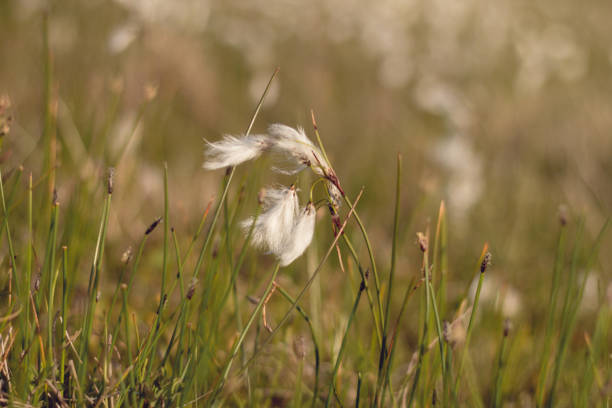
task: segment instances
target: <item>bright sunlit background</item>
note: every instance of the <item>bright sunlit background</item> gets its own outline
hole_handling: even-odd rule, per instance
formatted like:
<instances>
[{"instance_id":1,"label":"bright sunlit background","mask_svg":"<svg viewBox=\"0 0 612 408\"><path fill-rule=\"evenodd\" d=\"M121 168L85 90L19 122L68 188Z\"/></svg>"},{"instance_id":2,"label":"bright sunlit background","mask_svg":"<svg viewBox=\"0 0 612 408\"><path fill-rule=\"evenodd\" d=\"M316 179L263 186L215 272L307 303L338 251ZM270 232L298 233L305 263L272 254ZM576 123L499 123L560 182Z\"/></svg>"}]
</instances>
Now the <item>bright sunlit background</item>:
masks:
<instances>
[{"instance_id":1,"label":"bright sunlit background","mask_svg":"<svg viewBox=\"0 0 612 408\"><path fill-rule=\"evenodd\" d=\"M48 13L49 46L52 58L52 98L57 119L57 187L60 201L67 202L88 178L102 179L106 166L116 166L116 194L109 236L111 265L162 211L163 163L168 162L173 226L191 235L206 205L216 194L223 173L202 170L204 141L244 132L256 104L275 67L280 68L253 132L264 132L268 124L278 122L303 127L312 136L311 108L315 114L325 147L346 191L353 197L365 186L360 208L382 265L388 267L392 231L396 155L401 152L404 162L398 271L402 282L419 272L419 254L414 244L416 231L434 230L440 200L445 200L449 219L449 297L457 301L470 284L483 244L488 241L493 256L488 303L526 330L546 312L561 206L573 222L584 216L587 242L591 242L612 209L612 4L602 0L584 3L567 0L461 0L304 1L286 0L117 0L59 1L25 0L0 2L0 93L10 97L13 120L11 132L2 142L2 166L22 166L40 174L44 120L44 13ZM590 327L600 300L612 297L609 272L612 261L610 236L604 240L597 271L579 271L589 276L579 326ZM334 259L323 273L332 288L341 285L343 279ZM319 214L326 221L317 225L321 252L329 243L327 215ZM305 269L297 266L289 279L304 282ZM240 167L237 178L244 181L253 167ZM261 177L261 187L272 182L271 176ZM521 352L527 361L531 342ZM406 339L414 349L415 332ZM249 209L255 206L255 198L249 194ZM276 176L287 185L292 177Z\"/></svg>"}]
</instances>

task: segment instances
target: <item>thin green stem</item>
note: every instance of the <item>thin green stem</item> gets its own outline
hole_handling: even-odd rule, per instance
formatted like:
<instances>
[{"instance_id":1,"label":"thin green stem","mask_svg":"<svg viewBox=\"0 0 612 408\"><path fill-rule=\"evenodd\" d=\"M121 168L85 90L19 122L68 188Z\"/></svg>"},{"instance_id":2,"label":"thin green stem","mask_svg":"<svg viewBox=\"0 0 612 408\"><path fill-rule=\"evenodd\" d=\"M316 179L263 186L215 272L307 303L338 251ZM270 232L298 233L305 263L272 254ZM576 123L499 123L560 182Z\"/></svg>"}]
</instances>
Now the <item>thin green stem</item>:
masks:
<instances>
[{"instance_id":1,"label":"thin green stem","mask_svg":"<svg viewBox=\"0 0 612 408\"><path fill-rule=\"evenodd\" d=\"M350 314L338 354L335 362L330 381L327 398L326 397L325 408L329 407L334 386L336 376L342 359L342 355L346 345L350 328L358 307L362 292L365 290L365 283L366 282L362 281Z\"/></svg>"},{"instance_id":2,"label":"thin green stem","mask_svg":"<svg viewBox=\"0 0 612 408\"><path fill-rule=\"evenodd\" d=\"M384 314L382 304L380 289L380 281L374 257L374 253L365 227L358 214L357 211L354 211L354 217L358 224L365 242L369 256L375 283L376 297L379 314L381 325ZM350 210L354 210L354 206L351 202L347 195L343 195L344 199L348 206L349 206Z\"/></svg>"},{"instance_id":3,"label":"thin green stem","mask_svg":"<svg viewBox=\"0 0 612 408\"><path fill-rule=\"evenodd\" d=\"M481 255L479 259L479 280L472 308L467 330L462 354L457 372L453 390L454 394L457 394L458 386L460 379L467 355L469 352L469 344L477 310L480 295L484 279L485 271L483 267L483 262L487 254L488 244L485 244Z\"/></svg>"},{"instance_id":4,"label":"thin green stem","mask_svg":"<svg viewBox=\"0 0 612 408\"><path fill-rule=\"evenodd\" d=\"M428 255L426 247L423 253L423 262L424 278L426 283L425 302L425 313L423 323L423 330L419 348L419 352L415 374L409 397L408 407L412 406L419 382L423 364L424 355L427 350L428 329L430 318L430 291L428 290L429 274Z\"/></svg>"},{"instance_id":5,"label":"thin green stem","mask_svg":"<svg viewBox=\"0 0 612 408\"><path fill-rule=\"evenodd\" d=\"M204 242L194 269L193 276L197 278L207 250L212 238L213 232L227 196L235 171L235 167L232 167L228 174L224 189L215 209L211 224ZM262 106L266 96L271 86L272 82L279 70L278 67L272 74L256 107L249 124L244 135L249 135Z\"/></svg>"},{"instance_id":6,"label":"thin green stem","mask_svg":"<svg viewBox=\"0 0 612 408\"><path fill-rule=\"evenodd\" d=\"M361 280L366 281L366 293L368 300L369 307L371 311L376 331L377 339L377 344L380 349L382 346L382 337L380 320L381 318L376 311L379 310L375 307L371 292L370 287L367 282L368 282L366 272L360 262L357 254L350 240L346 234L343 234L343 239L349 250L357 266L361 276Z\"/></svg>"},{"instance_id":7,"label":"thin green stem","mask_svg":"<svg viewBox=\"0 0 612 408\"><path fill-rule=\"evenodd\" d=\"M48 325L47 329L48 335L47 342L49 362L50 367L54 361L53 356L53 325L53 307L55 287L55 252L57 232L58 212L58 204L53 202L52 214L49 235L47 252L48 260L46 260L46 271L42 271L48 275L48 292L47 315L48 319L47 324ZM51 372L52 379L54 376L51 370Z\"/></svg>"},{"instance_id":8,"label":"thin green stem","mask_svg":"<svg viewBox=\"0 0 612 408\"><path fill-rule=\"evenodd\" d=\"M381 390L381 386L385 383L385 377L383 371L384 366L389 354L387 341L388 335L388 328L393 285L396 263L397 241L398 237L399 217L401 190L401 174L402 156L398 154L397 159L396 182L396 193L392 244L390 268L388 284L384 317L384 322L382 336L382 345L380 349L379 360L379 364L377 376L377 385L375 394L374 405L378 406L378 403Z\"/></svg>"},{"instance_id":9,"label":"thin green stem","mask_svg":"<svg viewBox=\"0 0 612 408\"><path fill-rule=\"evenodd\" d=\"M495 383L491 407L496 408L501 407L502 397L502 389L503 377L505 366L505 361L506 347L509 329L507 321L504 325L502 340L500 348L498 357L496 373L495 378L496 378Z\"/></svg>"},{"instance_id":10,"label":"thin green stem","mask_svg":"<svg viewBox=\"0 0 612 408\"><path fill-rule=\"evenodd\" d=\"M549 365L549 358L551 349L552 337L557 305L560 276L563 269L563 261L565 250L565 244L567 232L567 228L565 223L563 223L559 234L557 246L550 295L549 299L547 323L543 348L541 358L540 368L538 378L536 398L536 405L541 407L544 398Z\"/></svg>"},{"instance_id":11,"label":"thin green stem","mask_svg":"<svg viewBox=\"0 0 612 408\"><path fill-rule=\"evenodd\" d=\"M96 245L89 278L88 293L89 298L87 307L84 318L83 329L80 338L81 338L79 355L82 362L79 367L78 374L78 381L83 387L87 369L89 344L97 302L97 290L101 271L101 267L105 246L107 229L110 213L112 193L109 191L104 204L103 215L100 224L97 241Z\"/></svg>"},{"instance_id":12,"label":"thin green stem","mask_svg":"<svg viewBox=\"0 0 612 408\"><path fill-rule=\"evenodd\" d=\"M221 391L227 379L233 362L238 353L238 352L246 337L246 335L249 329L258 316L268 295L272 289L278 272L280 268L280 264L277 263L272 273L271 279L269 281L263 294L257 304L250 317L233 346L228 358L224 365L221 377L213 390L209 404L212 405Z\"/></svg>"},{"instance_id":13,"label":"thin green stem","mask_svg":"<svg viewBox=\"0 0 612 408\"><path fill-rule=\"evenodd\" d=\"M314 382L312 403L311 406L314 407L316 403L317 399L319 378L320 356L318 343L312 322L310 318L303 309L297 304L296 309L307 323L311 336L313 343L315 358L315 377ZM285 291L282 287L278 286L276 287L279 292L289 303L294 304L296 303L289 293Z\"/></svg>"},{"instance_id":14,"label":"thin green stem","mask_svg":"<svg viewBox=\"0 0 612 408\"><path fill-rule=\"evenodd\" d=\"M60 339L63 339L67 330L67 316L66 312L68 305L67 306L68 298L68 290L67 269L68 255L67 253L68 249L65 245L62 248L62 297L61 320L61 328ZM63 340L59 343L62 345L61 350L60 375L60 381L64 382L65 375L66 353L66 347L62 346Z\"/></svg>"}]
</instances>

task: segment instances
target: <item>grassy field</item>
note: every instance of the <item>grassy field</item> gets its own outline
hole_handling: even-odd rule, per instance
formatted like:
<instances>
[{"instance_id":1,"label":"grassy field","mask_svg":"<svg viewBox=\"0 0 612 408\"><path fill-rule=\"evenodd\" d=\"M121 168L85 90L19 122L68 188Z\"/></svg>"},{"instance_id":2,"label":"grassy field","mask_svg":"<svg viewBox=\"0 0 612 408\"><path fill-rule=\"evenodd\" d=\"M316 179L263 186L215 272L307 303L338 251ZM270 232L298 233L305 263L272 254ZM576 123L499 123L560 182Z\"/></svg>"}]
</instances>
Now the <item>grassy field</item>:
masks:
<instances>
[{"instance_id":1,"label":"grassy field","mask_svg":"<svg viewBox=\"0 0 612 408\"><path fill-rule=\"evenodd\" d=\"M341 2L314 2L307 7L286 2L213 3L184 0L173 5L118 0L114 2L0 2L0 96L0 406L138 406L316 406L607 407L612 396L611 323L612 292L609 218L612 207L612 114L608 4L595 1L596 13L568 2L532 4L503 1L494 7L480 0L453 6L444 2L389 2L352 8Z\"/></svg>"}]
</instances>

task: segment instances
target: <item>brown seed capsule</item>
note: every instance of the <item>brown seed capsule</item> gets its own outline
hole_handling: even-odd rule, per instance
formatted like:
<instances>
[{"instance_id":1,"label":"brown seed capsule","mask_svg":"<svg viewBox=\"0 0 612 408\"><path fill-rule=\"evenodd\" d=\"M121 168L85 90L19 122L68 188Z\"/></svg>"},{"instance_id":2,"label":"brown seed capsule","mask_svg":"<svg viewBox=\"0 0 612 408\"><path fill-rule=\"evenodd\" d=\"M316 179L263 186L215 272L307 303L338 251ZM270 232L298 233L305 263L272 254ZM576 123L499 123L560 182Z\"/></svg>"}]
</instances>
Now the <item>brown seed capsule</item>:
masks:
<instances>
[{"instance_id":1,"label":"brown seed capsule","mask_svg":"<svg viewBox=\"0 0 612 408\"><path fill-rule=\"evenodd\" d=\"M12 116L10 112L11 104L10 98L3 94L0 98L0 137L7 135L10 131L12 120Z\"/></svg>"},{"instance_id":2,"label":"brown seed capsule","mask_svg":"<svg viewBox=\"0 0 612 408\"><path fill-rule=\"evenodd\" d=\"M162 219L163 218L159 217L146 229L145 234L146 235L148 235L152 233L161 221Z\"/></svg>"},{"instance_id":3,"label":"brown seed capsule","mask_svg":"<svg viewBox=\"0 0 612 408\"><path fill-rule=\"evenodd\" d=\"M264 188L260 189L257 196L258 202L259 205L263 205L265 198L266 194L266 190L267 189Z\"/></svg>"},{"instance_id":4,"label":"brown seed capsule","mask_svg":"<svg viewBox=\"0 0 612 408\"><path fill-rule=\"evenodd\" d=\"M115 171L113 167L109 167L108 171L107 182L107 188L108 194L112 194L114 190L114 171Z\"/></svg>"},{"instance_id":5,"label":"brown seed capsule","mask_svg":"<svg viewBox=\"0 0 612 408\"><path fill-rule=\"evenodd\" d=\"M419 247L422 252L426 252L428 248L428 240L426 235L420 232L417 232L417 243L419 246Z\"/></svg>"},{"instance_id":6,"label":"brown seed capsule","mask_svg":"<svg viewBox=\"0 0 612 408\"><path fill-rule=\"evenodd\" d=\"M145 86L144 91L144 95L146 100L149 101L153 100L157 95L158 91L158 87L157 84L150 83Z\"/></svg>"},{"instance_id":7,"label":"brown seed capsule","mask_svg":"<svg viewBox=\"0 0 612 408\"><path fill-rule=\"evenodd\" d=\"M304 358L306 354L306 346L304 338L302 336L298 336L294 339L293 344L293 350L295 354L300 360Z\"/></svg>"},{"instance_id":8,"label":"brown seed capsule","mask_svg":"<svg viewBox=\"0 0 612 408\"><path fill-rule=\"evenodd\" d=\"M491 262L492 256L490 252L487 252L484 257L480 267L480 272L483 273L484 273Z\"/></svg>"},{"instance_id":9,"label":"brown seed capsule","mask_svg":"<svg viewBox=\"0 0 612 408\"><path fill-rule=\"evenodd\" d=\"M191 281L190 285L186 294L186 298L189 300L191 300L195 292L196 287L198 280L195 278L194 277L192 281Z\"/></svg>"},{"instance_id":10,"label":"brown seed capsule","mask_svg":"<svg viewBox=\"0 0 612 408\"><path fill-rule=\"evenodd\" d=\"M569 211L567 207L568 206L561 204L558 209L558 213L559 221L562 226L564 226L567 224L569 215L568 214Z\"/></svg>"},{"instance_id":11,"label":"brown seed capsule","mask_svg":"<svg viewBox=\"0 0 612 408\"><path fill-rule=\"evenodd\" d=\"M510 319L508 318L507 317L504 321L503 331L503 335L504 337L508 337L509 333L512 328L512 324Z\"/></svg>"},{"instance_id":12,"label":"brown seed capsule","mask_svg":"<svg viewBox=\"0 0 612 408\"><path fill-rule=\"evenodd\" d=\"M449 322L447 321L443 321L443 333L442 331L443 338L446 343L450 343L451 337L451 326Z\"/></svg>"},{"instance_id":13,"label":"brown seed capsule","mask_svg":"<svg viewBox=\"0 0 612 408\"><path fill-rule=\"evenodd\" d=\"M132 248L130 247L128 247L124 252L121 257L121 263L126 264L128 264L132 257Z\"/></svg>"}]
</instances>

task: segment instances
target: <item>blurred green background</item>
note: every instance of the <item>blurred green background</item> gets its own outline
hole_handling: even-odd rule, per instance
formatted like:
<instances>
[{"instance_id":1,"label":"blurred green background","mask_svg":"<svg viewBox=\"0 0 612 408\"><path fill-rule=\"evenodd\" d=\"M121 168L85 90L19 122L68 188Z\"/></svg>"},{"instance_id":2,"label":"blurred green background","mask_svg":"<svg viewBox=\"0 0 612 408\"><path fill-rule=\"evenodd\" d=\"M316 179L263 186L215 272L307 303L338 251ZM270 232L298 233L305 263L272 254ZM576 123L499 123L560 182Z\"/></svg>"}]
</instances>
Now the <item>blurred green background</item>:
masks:
<instances>
[{"instance_id":1,"label":"blurred green background","mask_svg":"<svg viewBox=\"0 0 612 408\"><path fill-rule=\"evenodd\" d=\"M419 260L413 236L434 224L441 199L449 209L450 297L459 297L469 284L484 241L489 243L493 257L491 301L501 298L500 312L520 322L537 322L545 313L559 221L558 207L566 204L572 219L583 215L591 241L612 208L612 3L600 0L590 2L505 0L309 1L274 0L228 1L99 0L81 1L4 0L0 2L0 92L10 96L14 118L10 135L3 142L2 159L6 166L21 165L41 175L44 77L43 14L48 13L49 44L53 69L52 93L57 113L58 167L57 182L60 201L67 201L91 174L101 179L106 166L116 165L116 195L109 239L116 259L162 211L162 164L169 165L173 227L191 234L208 202L216 194L222 172L205 172L202 167L204 141L242 132L275 66L281 69L253 130L262 133L270 122L304 126L311 135L310 109L314 110L328 154L346 191L354 197L362 185L366 189L360 207L382 264L388 264L391 240L396 153L404 155L401 238L398 271L404 280L418 272ZM585 326L602 300L612 297L608 274L612 261L610 236L603 241L600 261L584 296ZM239 168L241 178L252 168ZM118 154L129 140L125 155ZM273 180L264 176L262 186Z\"/></svg>"}]
</instances>

